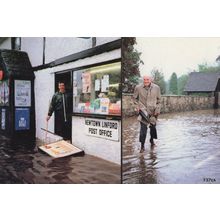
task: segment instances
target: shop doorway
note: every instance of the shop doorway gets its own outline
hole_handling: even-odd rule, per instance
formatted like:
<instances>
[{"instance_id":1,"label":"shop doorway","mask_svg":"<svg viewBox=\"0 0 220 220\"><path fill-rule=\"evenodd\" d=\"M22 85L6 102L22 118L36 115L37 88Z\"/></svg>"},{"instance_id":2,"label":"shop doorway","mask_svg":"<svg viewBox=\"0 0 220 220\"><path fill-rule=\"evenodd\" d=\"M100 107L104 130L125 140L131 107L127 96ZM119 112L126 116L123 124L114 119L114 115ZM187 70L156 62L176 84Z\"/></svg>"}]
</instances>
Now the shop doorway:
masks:
<instances>
[{"instance_id":1,"label":"shop doorway","mask_svg":"<svg viewBox=\"0 0 220 220\"><path fill-rule=\"evenodd\" d=\"M60 82L64 82L66 91L68 97L67 102L68 102L67 117L67 122L65 125L65 139L72 141L72 119L71 115L73 110L73 106L72 89L72 74L69 70L68 72L56 73L55 76L55 91L56 93L59 89L58 88L58 83ZM59 116L55 114L55 133L59 135L60 135L59 129L60 130L59 125L60 127L59 120Z\"/></svg>"}]
</instances>

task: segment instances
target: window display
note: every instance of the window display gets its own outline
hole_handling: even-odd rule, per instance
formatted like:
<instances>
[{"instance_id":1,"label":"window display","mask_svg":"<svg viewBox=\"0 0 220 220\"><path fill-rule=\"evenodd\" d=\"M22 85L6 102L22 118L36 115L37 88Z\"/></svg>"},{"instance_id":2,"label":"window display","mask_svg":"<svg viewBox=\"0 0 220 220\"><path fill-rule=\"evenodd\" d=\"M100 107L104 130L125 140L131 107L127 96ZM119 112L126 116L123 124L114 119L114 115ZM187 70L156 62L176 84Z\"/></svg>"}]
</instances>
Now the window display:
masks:
<instances>
[{"instance_id":1,"label":"window display","mask_svg":"<svg viewBox=\"0 0 220 220\"><path fill-rule=\"evenodd\" d=\"M116 62L110 64L102 65L85 69L74 71L73 76L73 95L74 99L73 104L73 113L80 113L112 115L121 115L121 95L120 91L121 73L121 62Z\"/></svg>"}]
</instances>

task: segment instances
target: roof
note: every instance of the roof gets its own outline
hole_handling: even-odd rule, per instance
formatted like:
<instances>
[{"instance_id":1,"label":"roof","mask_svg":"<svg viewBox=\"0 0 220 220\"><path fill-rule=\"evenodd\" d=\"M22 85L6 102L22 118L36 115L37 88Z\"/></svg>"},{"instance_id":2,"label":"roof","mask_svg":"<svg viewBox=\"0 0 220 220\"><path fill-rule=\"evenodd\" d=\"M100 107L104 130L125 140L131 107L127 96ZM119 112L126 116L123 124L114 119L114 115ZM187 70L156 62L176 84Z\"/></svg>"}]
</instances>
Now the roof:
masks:
<instances>
[{"instance_id":1,"label":"roof","mask_svg":"<svg viewBox=\"0 0 220 220\"><path fill-rule=\"evenodd\" d=\"M191 74L190 72L189 78L184 90L186 92L211 92L215 91L218 83L218 81L220 78L220 73L210 73L196 72L192 72Z\"/></svg>"},{"instance_id":2,"label":"roof","mask_svg":"<svg viewBox=\"0 0 220 220\"><path fill-rule=\"evenodd\" d=\"M23 76L34 77L34 75L32 67L30 61L26 52L13 50L9 50L3 49L4 50L0 50L0 67L5 71L7 79L10 76L14 76L12 77L19 76Z\"/></svg>"}]
</instances>

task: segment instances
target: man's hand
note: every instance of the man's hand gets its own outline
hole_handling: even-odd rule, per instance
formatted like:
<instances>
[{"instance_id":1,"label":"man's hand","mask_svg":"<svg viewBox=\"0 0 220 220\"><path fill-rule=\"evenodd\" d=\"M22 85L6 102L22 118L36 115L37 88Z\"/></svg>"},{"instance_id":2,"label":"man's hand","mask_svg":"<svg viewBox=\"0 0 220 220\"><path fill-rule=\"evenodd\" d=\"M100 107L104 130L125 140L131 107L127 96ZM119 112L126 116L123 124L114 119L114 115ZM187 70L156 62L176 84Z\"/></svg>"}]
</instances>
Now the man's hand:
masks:
<instances>
[{"instance_id":1,"label":"man's hand","mask_svg":"<svg viewBox=\"0 0 220 220\"><path fill-rule=\"evenodd\" d=\"M159 114L160 113L154 113L155 118L158 118Z\"/></svg>"},{"instance_id":2,"label":"man's hand","mask_svg":"<svg viewBox=\"0 0 220 220\"><path fill-rule=\"evenodd\" d=\"M46 121L50 121L49 120L51 116L47 116L46 119Z\"/></svg>"},{"instance_id":3,"label":"man's hand","mask_svg":"<svg viewBox=\"0 0 220 220\"><path fill-rule=\"evenodd\" d=\"M139 113L140 109L138 105L136 108L135 106L135 112L138 113Z\"/></svg>"}]
</instances>

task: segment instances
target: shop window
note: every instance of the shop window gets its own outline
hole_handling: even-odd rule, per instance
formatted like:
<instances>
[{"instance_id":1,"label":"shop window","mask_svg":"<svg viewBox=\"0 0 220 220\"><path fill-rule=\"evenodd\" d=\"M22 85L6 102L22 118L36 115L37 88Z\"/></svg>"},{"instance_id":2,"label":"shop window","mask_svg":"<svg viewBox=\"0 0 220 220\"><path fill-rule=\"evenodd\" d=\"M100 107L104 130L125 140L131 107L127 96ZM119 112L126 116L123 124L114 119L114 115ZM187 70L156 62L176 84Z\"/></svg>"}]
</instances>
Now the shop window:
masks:
<instances>
[{"instance_id":1,"label":"shop window","mask_svg":"<svg viewBox=\"0 0 220 220\"><path fill-rule=\"evenodd\" d=\"M78 70L79 71L74 71L73 76L73 100L74 98L73 107L73 113L95 114L112 115L116 115L121 116L121 94L120 90L121 74L121 62L117 62L109 64Z\"/></svg>"}]
</instances>

